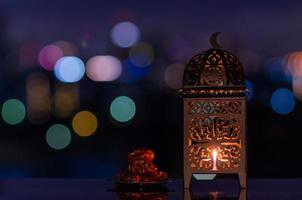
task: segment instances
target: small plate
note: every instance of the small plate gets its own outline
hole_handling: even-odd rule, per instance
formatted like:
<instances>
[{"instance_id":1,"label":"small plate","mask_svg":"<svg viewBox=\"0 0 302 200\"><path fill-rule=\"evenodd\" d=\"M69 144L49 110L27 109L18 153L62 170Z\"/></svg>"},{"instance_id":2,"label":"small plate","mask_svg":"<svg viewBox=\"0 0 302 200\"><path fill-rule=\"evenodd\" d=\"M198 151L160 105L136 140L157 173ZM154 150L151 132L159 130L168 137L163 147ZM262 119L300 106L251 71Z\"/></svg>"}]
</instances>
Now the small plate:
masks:
<instances>
[{"instance_id":1,"label":"small plate","mask_svg":"<svg viewBox=\"0 0 302 200\"><path fill-rule=\"evenodd\" d=\"M172 182L170 179L169 180L157 182L141 182L135 183L121 182L117 181L116 184L117 185L115 189L115 191L124 192L130 192L128 191L135 192L150 192L154 191L159 192L165 192L170 191L166 188L165 184Z\"/></svg>"},{"instance_id":2,"label":"small plate","mask_svg":"<svg viewBox=\"0 0 302 200\"><path fill-rule=\"evenodd\" d=\"M171 182L173 182L169 179L162 181L158 181L142 182L126 182L116 181L116 184L121 185L138 185L142 186L147 185L159 185L166 184Z\"/></svg>"},{"instance_id":3,"label":"small plate","mask_svg":"<svg viewBox=\"0 0 302 200\"><path fill-rule=\"evenodd\" d=\"M126 182L116 181L117 184L124 185L155 185L162 184L166 184L172 181L168 179L164 181L158 181L142 182Z\"/></svg>"}]
</instances>

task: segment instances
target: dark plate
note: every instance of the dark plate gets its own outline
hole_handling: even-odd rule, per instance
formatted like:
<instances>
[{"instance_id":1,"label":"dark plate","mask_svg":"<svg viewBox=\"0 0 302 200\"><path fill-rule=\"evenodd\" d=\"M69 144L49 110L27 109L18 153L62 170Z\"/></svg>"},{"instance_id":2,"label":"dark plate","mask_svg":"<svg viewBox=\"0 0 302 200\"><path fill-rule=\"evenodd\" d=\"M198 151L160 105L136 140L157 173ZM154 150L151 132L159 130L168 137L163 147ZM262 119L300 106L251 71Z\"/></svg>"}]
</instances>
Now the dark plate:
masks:
<instances>
[{"instance_id":1,"label":"dark plate","mask_svg":"<svg viewBox=\"0 0 302 200\"><path fill-rule=\"evenodd\" d=\"M118 182L117 180L116 185L117 185L114 191L119 192L155 192L153 191L160 192L166 192L170 191L165 187L165 184L172 182L171 180L165 180L167 181L155 182L144 182L136 183Z\"/></svg>"},{"instance_id":2,"label":"dark plate","mask_svg":"<svg viewBox=\"0 0 302 200\"><path fill-rule=\"evenodd\" d=\"M131 182L133 183L126 182L116 181L116 184L121 185L138 186L148 186L157 185L161 185L166 184L172 182L170 179L168 179L164 181L159 181L143 182Z\"/></svg>"}]
</instances>

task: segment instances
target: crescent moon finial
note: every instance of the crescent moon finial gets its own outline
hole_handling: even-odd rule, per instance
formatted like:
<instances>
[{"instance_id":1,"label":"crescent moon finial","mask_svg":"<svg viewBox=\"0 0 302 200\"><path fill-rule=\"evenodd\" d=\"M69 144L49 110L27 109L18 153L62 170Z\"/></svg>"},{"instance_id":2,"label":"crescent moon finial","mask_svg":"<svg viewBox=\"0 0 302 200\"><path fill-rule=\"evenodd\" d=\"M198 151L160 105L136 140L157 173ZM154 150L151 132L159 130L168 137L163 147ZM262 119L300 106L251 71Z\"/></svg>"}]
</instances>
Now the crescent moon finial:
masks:
<instances>
[{"instance_id":1,"label":"crescent moon finial","mask_svg":"<svg viewBox=\"0 0 302 200\"><path fill-rule=\"evenodd\" d=\"M222 33L220 32L216 32L212 34L210 38L210 44L211 44L213 48L219 49L223 47L219 44L218 45L217 39L218 35Z\"/></svg>"}]
</instances>

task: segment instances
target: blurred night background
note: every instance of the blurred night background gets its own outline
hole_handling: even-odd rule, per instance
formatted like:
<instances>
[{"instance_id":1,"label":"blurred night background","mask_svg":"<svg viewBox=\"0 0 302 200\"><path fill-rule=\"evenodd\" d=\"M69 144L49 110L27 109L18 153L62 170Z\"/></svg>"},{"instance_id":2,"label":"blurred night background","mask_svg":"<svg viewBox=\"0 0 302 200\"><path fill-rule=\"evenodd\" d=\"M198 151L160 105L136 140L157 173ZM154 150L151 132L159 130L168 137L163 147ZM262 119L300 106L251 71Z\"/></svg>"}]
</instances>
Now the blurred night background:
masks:
<instances>
[{"instance_id":1,"label":"blurred night background","mask_svg":"<svg viewBox=\"0 0 302 200\"><path fill-rule=\"evenodd\" d=\"M248 98L248 163L249 177L302 177L301 162L302 84L302 1L225 1L221 0L185 1L149 1L127 0L122 1L80 0L56 0L48 1L30 0L24 1L0 0L0 103L1 107L0 132L0 178L46 177L75 178L113 178L119 170L127 167L127 153L137 148L144 147L154 149L156 153L155 162L161 170L167 171L171 177L181 178L182 174L182 101L176 90L181 87L183 69L192 56L211 47L208 40L212 33L218 31L223 32L217 40L224 48L238 57L245 70L247 85L250 91Z\"/></svg>"}]
</instances>

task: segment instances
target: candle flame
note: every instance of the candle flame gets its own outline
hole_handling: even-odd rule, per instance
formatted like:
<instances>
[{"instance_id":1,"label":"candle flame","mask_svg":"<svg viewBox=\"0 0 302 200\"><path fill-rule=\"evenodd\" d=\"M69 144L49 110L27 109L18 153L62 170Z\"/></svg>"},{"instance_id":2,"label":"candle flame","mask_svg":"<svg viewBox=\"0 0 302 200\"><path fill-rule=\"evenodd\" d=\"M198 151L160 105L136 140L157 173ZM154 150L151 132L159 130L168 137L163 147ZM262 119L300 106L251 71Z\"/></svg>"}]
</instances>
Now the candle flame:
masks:
<instances>
[{"instance_id":1,"label":"candle flame","mask_svg":"<svg viewBox=\"0 0 302 200\"><path fill-rule=\"evenodd\" d=\"M212 152L213 166L213 170L217 170L216 162L217 162L218 151L215 149L213 149Z\"/></svg>"},{"instance_id":2,"label":"candle flame","mask_svg":"<svg viewBox=\"0 0 302 200\"><path fill-rule=\"evenodd\" d=\"M213 149L212 153L213 161L215 161L216 162L218 154L218 151L215 149Z\"/></svg>"}]
</instances>

